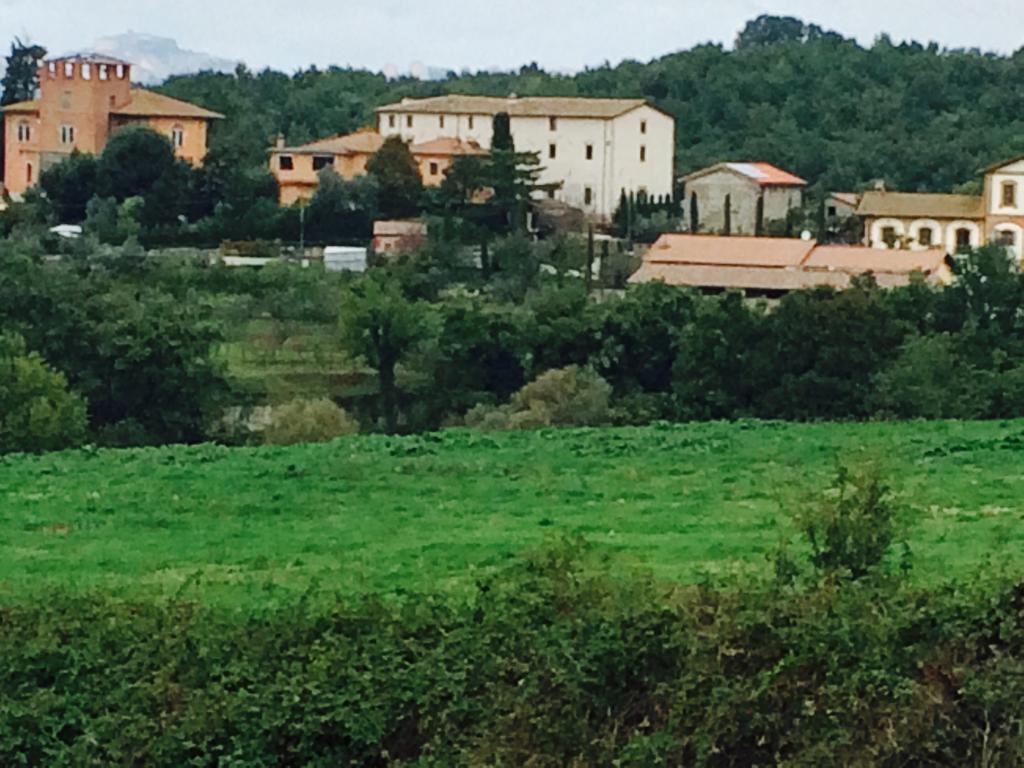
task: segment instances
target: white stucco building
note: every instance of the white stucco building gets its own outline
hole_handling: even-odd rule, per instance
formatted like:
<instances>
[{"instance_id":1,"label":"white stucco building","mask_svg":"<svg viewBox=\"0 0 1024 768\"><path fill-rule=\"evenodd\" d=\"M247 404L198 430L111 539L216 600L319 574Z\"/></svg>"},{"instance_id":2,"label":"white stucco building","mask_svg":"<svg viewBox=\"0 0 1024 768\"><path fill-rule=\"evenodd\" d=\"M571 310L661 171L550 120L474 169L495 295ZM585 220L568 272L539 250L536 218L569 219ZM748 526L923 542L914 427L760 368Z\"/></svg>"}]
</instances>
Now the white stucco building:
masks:
<instances>
[{"instance_id":1,"label":"white stucco building","mask_svg":"<svg viewBox=\"0 0 1024 768\"><path fill-rule=\"evenodd\" d=\"M865 245L881 249L902 249L917 250L940 249L951 255L962 249L993 243L1006 247L1019 261L1024 260L1024 157L991 166L985 173L983 194L979 196L890 192L883 189L863 193L857 212L865 227Z\"/></svg>"},{"instance_id":2,"label":"white stucco building","mask_svg":"<svg viewBox=\"0 0 1024 768\"><path fill-rule=\"evenodd\" d=\"M600 99L549 97L491 97L451 95L424 99L408 99L378 109L378 131L383 137L398 136L415 144L446 137L477 143L485 149L490 147L494 115L508 113L516 151L538 153L543 169L540 183L559 186L548 194L578 208L596 218L607 219L615 212L623 191L658 197L673 194L675 120L640 99Z\"/></svg>"}]
</instances>

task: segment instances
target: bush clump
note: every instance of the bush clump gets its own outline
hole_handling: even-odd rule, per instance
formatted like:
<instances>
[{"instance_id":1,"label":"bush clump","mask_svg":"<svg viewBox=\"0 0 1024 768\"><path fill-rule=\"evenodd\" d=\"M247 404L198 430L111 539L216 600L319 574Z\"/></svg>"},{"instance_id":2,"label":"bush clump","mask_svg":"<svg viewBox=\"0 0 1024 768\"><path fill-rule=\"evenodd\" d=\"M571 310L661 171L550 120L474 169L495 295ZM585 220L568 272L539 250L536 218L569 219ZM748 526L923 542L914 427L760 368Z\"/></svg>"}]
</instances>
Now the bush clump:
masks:
<instances>
[{"instance_id":1,"label":"bush clump","mask_svg":"<svg viewBox=\"0 0 1024 768\"><path fill-rule=\"evenodd\" d=\"M68 383L64 375L48 366L38 354L27 352L23 340L15 335L0 336L0 454L15 452L41 452L59 450L81 444L86 434L86 408L84 400L68 388Z\"/></svg>"},{"instance_id":2,"label":"bush clump","mask_svg":"<svg viewBox=\"0 0 1024 768\"><path fill-rule=\"evenodd\" d=\"M269 445L290 445L328 442L342 436L359 433L359 425L346 411L329 399L323 398L318 400L300 399L273 408L267 425L263 433L264 442Z\"/></svg>"},{"instance_id":3,"label":"bush clump","mask_svg":"<svg viewBox=\"0 0 1024 768\"><path fill-rule=\"evenodd\" d=\"M489 406L477 406L466 415L467 426L487 430L528 429L547 427L578 427L597 426L609 423L612 416L609 404L612 391L611 386L590 368L570 367L548 371L519 390L507 405L497 407Z\"/></svg>"}]
</instances>

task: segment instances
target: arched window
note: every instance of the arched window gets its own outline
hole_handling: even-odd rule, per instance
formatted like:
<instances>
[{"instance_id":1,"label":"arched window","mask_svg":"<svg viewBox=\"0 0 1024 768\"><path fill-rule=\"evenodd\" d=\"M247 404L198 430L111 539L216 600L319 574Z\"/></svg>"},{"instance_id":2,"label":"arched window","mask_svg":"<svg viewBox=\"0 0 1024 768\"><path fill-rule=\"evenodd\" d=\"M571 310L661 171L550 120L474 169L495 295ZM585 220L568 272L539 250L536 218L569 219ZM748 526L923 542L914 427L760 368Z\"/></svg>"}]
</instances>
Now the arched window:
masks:
<instances>
[{"instance_id":1,"label":"arched window","mask_svg":"<svg viewBox=\"0 0 1024 768\"><path fill-rule=\"evenodd\" d=\"M34 169L32 163L27 163L26 168L26 180L29 185L34 184Z\"/></svg>"},{"instance_id":2,"label":"arched window","mask_svg":"<svg viewBox=\"0 0 1024 768\"><path fill-rule=\"evenodd\" d=\"M17 127L17 140L22 143L31 141L31 126L28 121L22 120Z\"/></svg>"},{"instance_id":3,"label":"arched window","mask_svg":"<svg viewBox=\"0 0 1024 768\"><path fill-rule=\"evenodd\" d=\"M171 137L172 144L175 148L179 148L183 147L185 139L185 129L180 125L176 125L172 128Z\"/></svg>"},{"instance_id":4,"label":"arched window","mask_svg":"<svg viewBox=\"0 0 1024 768\"><path fill-rule=\"evenodd\" d=\"M956 230L956 246L958 251L966 250L971 248L972 232L966 228L960 228Z\"/></svg>"}]
</instances>

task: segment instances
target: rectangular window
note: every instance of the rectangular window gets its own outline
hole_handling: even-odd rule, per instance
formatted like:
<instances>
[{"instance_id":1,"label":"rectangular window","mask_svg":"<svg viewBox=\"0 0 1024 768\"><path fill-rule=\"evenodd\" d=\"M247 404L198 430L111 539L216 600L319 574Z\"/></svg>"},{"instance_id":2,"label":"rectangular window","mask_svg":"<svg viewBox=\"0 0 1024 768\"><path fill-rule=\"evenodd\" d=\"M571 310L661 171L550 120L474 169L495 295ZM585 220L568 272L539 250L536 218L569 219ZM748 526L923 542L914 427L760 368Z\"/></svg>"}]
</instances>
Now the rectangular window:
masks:
<instances>
[{"instance_id":1,"label":"rectangular window","mask_svg":"<svg viewBox=\"0 0 1024 768\"><path fill-rule=\"evenodd\" d=\"M18 141L23 143L31 141L31 125L27 122L24 121L18 124L17 135Z\"/></svg>"},{"instance_id":2,"label":"rectangular window","mask_svg":"<svg viewBox=\"0 0 1024 768\"><path fill-rule=\"evenodd\" d=\"M439 166L437 162L431 162L429 165L429 172L431 176L435 176L439 175Z\"/></svg>"},{"instance_id":3,"label":"rectangular window","mask_svg":"<svg viewBox=\"0 0 1024 768\"><path fill-rule=\"evenodd\" d=\"M64 65L64 75L66 79L73 79L75 74L75 65L72 61L67 61Z\"/></svg>"},{"instance_id":4,"label":"rectangular window","mask_svg":"<svg viewBox=\"0 0 1024 768\"><path fill-rule=\"evenodd\" d=\"M172 144L175 148L182 148L184 144L185 135L183 127L179 126L175 126L172 130L171 136Z\"/></svg>"},{"instance_id":5,"label":"rectangular window","mask_svg":"<svg viewBox=\"0 0 1024 768\"><path fill-rule=\"evenodd\" d=\"M68 125L62 125L59 130L60 134L60 140L62 144L67 145L73 144L75 140L75 130L74 126Z\"/></svg>"},{"instance_id":6,"label":"rectangular window","mask_svg":"<svg viewBox=\"0 0 1024 768\"><path fill-rule=\"evenodd\" d=\"M474 117L469 115L468 120L468 126L469 130L473 130L474 128Z\"/></svg>"},{"instance_id":7,"label":"rectangular window","mask_svg":"<svg viewBox=\"0 0 1024 768\"><path fill-rule=\"evenodd\" d=\"M647 121L645 120L640 122L640 130L641 134L646 134L647 132Z\"/></svg>"},{"instance_id":8,"label":"rectangular window","mask_svg":"<svg viewBox=\"0 0 1024 768\"><path fill-rule=\"evenodd\" d=\"M593 191L591 187L586 187L584 191L584 204L588 206L592 204L593 200Z\"/></svg>"},{"instance_id":9,"label":"rectangular window","mask_svg":"<svg viewBox=\"0 0 1024 768\"><path fill-rule=\"evenodd\" d=\"M406 123L408 128L412 128L413 126L413 117L412 115L408 115L406 119Z\"/></svg>"},{"instance_id":10,"label":"rectangular window","mask_svg":"<svg viewBox=\"0 0 1024 768\"><path fill-rule=\"evenodd\" d=\"M556 117L549 117L549 131L557 131L558 121Z\"/></svg>"},{"instance_id":11,"label":"rectangular window","mask_svg":"<svg viewBox=\"0 0 1024 768\"><path fill-rule=\"evenodd\" d=\"M92 79L92 66L89 62L82 63L82 78L87 81Z\"/></svg>"},{"instance_id":12,"label":"rectangular window","mask_svg":"<svg viewBox=\"0 0 1024 768\"><path fill-rule=\"evenodd\" d=\"M888 248L892 248L895 246L897 237L895 227L884 227L882 230L882 240Z\"/></svg>"},{"instance_id":13,"label":"rectangular window","mask_svg":"<svg viewBox=\"0 0 1024 768\"><path fill-rule=\"evenodd\" d=\"M646 162L647 157L646 146L640 146L640 162Z\"/></svg>"},{"instance_id":14,"label":"rectangular window","mask_svg":"<svg viewBox=\"0 0 1024 768\"><path fill-rule=\"evenodd\" d=\"M1002 207L1012 208L1016 208L1017 204L1017 185L1013 182L1004 182L1002 185Z\"/></svg>"},{"instance_id":15,"label":"rectangular window","mask_svg":"<svg viewBox=\"0 0 1024 768\"><path fill-rule=\"evenodd\" d=\"M828 214L826 214L830 217L836 217L837 215L837 207L835 206L829 206L828 209Z\"/></svg>"},{"instance_id":16,"label":"rectangular window","mask_svg":"<svg viewBox=\"0 0 1024 768\"><path fill-rule=\"evenodd\" d=\"M548 152L549 159L555 159L557 155L557 148L556 144L549 144L549 154Z\"/></svg>"},{"instance_id":17,"label":"rectangular window","mask_svg":"<svg viewBox=\"0 0 1024 768\"><path fill-rule=\"evenodd\" d=\"M553 188L549 188L547 192L547 197L550 199L555 199L555 189Z\"/></svg>"},{"instance_id":18,"label":"rectangular window","mask_svg":"<svg viewBox=\"0 0 1024 768\"><path fill-rule=\"evenodd\" d=\"M961 228L956 231L956 236L957 250L959 251L971 248L971 231L965 228Z\"/></svg>"},{"instance_id":19,"label":"rectangular window","mask_svg":"<svg viewBox=\"0 0 1024 768\"><path fill-rule=\"evenodd\" d=\"M292 156L288 155L281 155L279 158L279 169L283 171L290 171L294 169L294 160Z\"/></svg>"},{"instance_id":20,"label":"rectangular window","mask_svg":"<svg viewBox=\"0 0 1024 768\"><path fill-rule=\"evenodd\" d=\"M50 61L47 67L48 75L50 79L55 79L57 75L57 67L56 62Z\"/></svg>"},{"instance_id":21,"label":"rectangular window","mask_svg":"<svg viewBox=\"0 0 1024 768\"><path fill-rule=\"evenodd\" d=\"M396 126L396 116L392 114L388 116L388 124L390 128L395 128Z\"/></svg>"},{"instance_id":22,"label":"rectangular window","mask_svg":"<svg viewBox=\"0 0 1024 768\"><path fill-rule=\"evenodd\" d=\"M34 180L34 169L32 163L28 163L26 166L26 180L29 185L33 184Z\"/></svg>"},{"instance_id":23,"label":"rectangular window","mask_svg":"<svg viewBox=\"0 0 1024 768\"><path fill-rule=\"evenodd\" d=\"M589 143L586 147L586 160L593 160L593 145Z\"/></svg>"},{"instance_id":24,"label":"rectangular window","mask_svg":"<svg viewBox=\"0 0 1024 768\"><path fill-rule=\"evenodd\" d=\"M445 116L441 115L440 117L439 115L439 127L443 129L445 126Z\"/></svg>"},{"instance_id":25,"label":"rectangular window","mask_svg":"<svg viewBox=\"0 0 1024 768\"><path fill-rule=\"evenodd\" d=\"M333 166L334 162L333 156L314 156L313 161L313 170L318 171L330 166Z\"/></svg>"},{"instance_id":26,"label":"rectangular window","mask_svg":"<svg viewBox=\"0 0 1024 768\"><path fill-rule=\"evenodd\" d=\"M109 81L109 67L105 64L101 64L98 69L98 73L100 81Z\"/></svg>"},{"instance_id":27,"label":"rectangular window","mask_svg":"<svg viewBox=\"0 0 1024 768\"><path fill-rule=\"evenodd\" d=\"M921 246L930 248L933 244L933 229L926 227L919 229L918 236L918 242Z\"/></svg>"},{"instance_id":28,"label":"rectangular window","mask_svg":"<svg viewBox=\"0 0 1024 768\"><path fill-rule=\"evenodd\" d=\"M122 80L126 77L127 71L126 67L122 64L118 64L116 67L116 75L117 79Z\"/></svg>"}]
</instances>

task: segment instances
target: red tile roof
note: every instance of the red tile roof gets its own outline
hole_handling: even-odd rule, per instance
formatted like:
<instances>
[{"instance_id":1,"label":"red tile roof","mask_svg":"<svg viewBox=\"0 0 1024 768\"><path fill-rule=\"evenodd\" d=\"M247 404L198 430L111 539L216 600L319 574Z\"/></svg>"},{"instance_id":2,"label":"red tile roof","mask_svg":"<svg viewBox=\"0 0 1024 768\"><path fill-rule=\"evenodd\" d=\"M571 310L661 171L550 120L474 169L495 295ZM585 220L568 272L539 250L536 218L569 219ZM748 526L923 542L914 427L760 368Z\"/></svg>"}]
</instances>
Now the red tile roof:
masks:
<instances>
[{"instance_id":1,"label":"red tile roof","mask_svg":"<svg viewBox=\"0 0 1024 768\"><path fill-rule=\"evenodd\" d=\"M478 143L471 141L465 141L451 137L443 137L413 145L409 149L415 155L484 155L489 154Z\"/></svg>"},{"instance_id":2,"label":"red tile roof","mask_svg":"<svg viewBox=\"0 0 1024 768\"><path fill-rule=\"evenodd\" d=\"M122 116L145 117L172 117L193 118L209 120L223 119L223 115L186 102L147 90L133 88L130 93L130 101L126 104L112 110L112 114Z\"/></svg>"},{"instance_id":3,"label":"red tile roof","mask_svg":"<svg viewBox=\"0 0 1024 768\"><path fill-rule=\"evenodd\" d=\"M797 266L802 264L816 245L814 241L778 238L730 237L710 235L676 234L665 234L653 245L647 257L655 261L713 265L774 267Z\"/></svg>"},{"instance_id":4,"label":"red tile roof","mask_svg":"<svg viewBox=\"0 0 1024 768\"><path fill-rule=\"evenodd\" d=\"M684 177L684 182L691 182L717 172L725 171L740 175L762 186L779 186L802 187L808 185L805 180L768 163L762 162L723 162L697 171Z\"/></svg>"}]
</instances>

